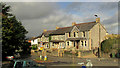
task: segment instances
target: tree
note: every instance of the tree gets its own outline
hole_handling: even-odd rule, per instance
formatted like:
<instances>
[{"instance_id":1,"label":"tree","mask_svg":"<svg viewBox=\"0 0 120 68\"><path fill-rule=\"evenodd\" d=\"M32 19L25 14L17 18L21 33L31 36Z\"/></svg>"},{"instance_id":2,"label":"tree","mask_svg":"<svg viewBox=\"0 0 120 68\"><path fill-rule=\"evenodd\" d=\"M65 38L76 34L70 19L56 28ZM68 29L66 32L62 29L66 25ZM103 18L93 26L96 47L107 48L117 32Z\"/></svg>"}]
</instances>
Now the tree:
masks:
<instances>
[{"instance_id":1,"label":"tree","mask_svg":"<svg viewBox=\"0 0 120 68\"><path fill-rule=\"evenodd\" d=\"M2 54L4 58L6 55L13 55L15 51L15 50L19 50L21 48L25 46L25 44L24 44L26 40L25 38L26 36L24 35L28 33L24 27L23 27L21 22L17 20L15 16L14 15L10 13L10 6L8 6L5 4L4 3L0 3L1 6L2 4Z\"/></svg>"}]
</instances>

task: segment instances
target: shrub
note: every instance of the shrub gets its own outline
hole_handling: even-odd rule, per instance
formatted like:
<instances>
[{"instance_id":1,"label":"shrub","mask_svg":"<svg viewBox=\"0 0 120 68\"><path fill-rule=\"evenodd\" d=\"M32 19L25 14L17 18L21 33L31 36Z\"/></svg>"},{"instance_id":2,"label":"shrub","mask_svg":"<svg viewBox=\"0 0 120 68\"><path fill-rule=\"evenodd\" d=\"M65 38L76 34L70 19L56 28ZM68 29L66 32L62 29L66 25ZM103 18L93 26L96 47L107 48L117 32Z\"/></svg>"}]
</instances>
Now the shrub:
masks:
<instances>
[{"instance_id":1,"label":"shrub","mask_svg":"<svg viewBox=\"0 0 120 68\"><path fill-rule=\"evenodd\" d=\"M112 51L113 49L117 49L117 47L113 44L119 44L117 43L118 39L106 39L108 40L104 40L101 44L101 49L104 53L108 53Z\"/></svg>"},{"instance_id":2,"label":"shrub","mask_svg":"<svg viewBox=\"0 0 120 68\"><path fill-rule=\"evenodd\" d=\"M37 45L32 45L32 49L35 50L38 48Z\"/></svg>"}]
</instances>

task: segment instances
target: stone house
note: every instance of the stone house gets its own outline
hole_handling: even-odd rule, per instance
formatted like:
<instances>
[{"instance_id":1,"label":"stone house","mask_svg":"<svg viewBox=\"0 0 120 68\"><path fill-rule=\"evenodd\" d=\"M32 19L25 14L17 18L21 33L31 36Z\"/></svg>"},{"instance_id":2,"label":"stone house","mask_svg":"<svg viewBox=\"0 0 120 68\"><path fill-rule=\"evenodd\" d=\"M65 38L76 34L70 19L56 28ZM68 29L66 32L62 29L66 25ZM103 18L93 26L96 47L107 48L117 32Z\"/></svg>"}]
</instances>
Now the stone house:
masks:
<instances>
[{"instance_id":1,"label":"stone house","mask_svg":"<svg viewBox=\"0 0 120 68\"><path fill-rule=\"evenodd\" d=\"M50 32L45 35L44 34L44 31L41 37L41 41L44 41L42 40L45 36L47 38L46 43L49 43L49 48L52 49L56 48L57 49L62 48L66 49L70 49L74 48L78 50L90 50L95 49L99 47L99 43L103 41L104 40L104 36L106 36L107 32L105 28L100 22L100 18L96 18L96 21L92 22L83 23L77 24L74 22L73 21L72 26L59 28L60 27L56 27L56 30ZM48 34L50 35L46 36ZM48 40L49 38L49 42Z\"/></svg>"},{"instance_id":2,"label":"stone house","mask_svg":"<svg viewBox=\"0 0 120 68\"><path fill-rule=\"evenodd\" d=\"M55 30L51 30L47 31L45 28L43 32L40 36L37 37L38 41L38 45L39 47L42 43L42 46L45 48L43 49L50 48L49 45L49 39L50 41L49 37L50 33L54 31Z\"/></svg>"}]
</instances>

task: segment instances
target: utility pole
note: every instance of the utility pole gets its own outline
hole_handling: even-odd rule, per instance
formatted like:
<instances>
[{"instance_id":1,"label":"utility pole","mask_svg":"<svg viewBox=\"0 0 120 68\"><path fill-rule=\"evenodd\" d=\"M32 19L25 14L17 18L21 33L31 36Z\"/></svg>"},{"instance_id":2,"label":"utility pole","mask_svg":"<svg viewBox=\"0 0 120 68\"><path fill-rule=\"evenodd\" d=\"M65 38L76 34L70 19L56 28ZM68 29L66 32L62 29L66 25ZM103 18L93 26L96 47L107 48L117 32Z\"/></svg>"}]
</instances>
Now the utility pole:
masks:
<instances>
[{"instance_id":1,"label":"utility pole","mask_svg":"<svg viewBox=\"0 0 120 68\"><path fill-rule=\"evenodd\" d=\"M98 54L99 52L98 57L99 59L101 56L101 33L100 22L99 24L99 51Z\"/></svg>"},{"instance_id":2,"label":"utility pole","mask_svg":"<svg viewBox=\"0 0 120 68\"><path fill-rule=\"evenodd\" d=\"M100 24L99 25L99 41L98 54L98 58L102 57L101 56L101 34L100 21L100 17L99 17L96 15L94 16L98 17L96 19L96 23Z\"/></svg>"}]
</instances>

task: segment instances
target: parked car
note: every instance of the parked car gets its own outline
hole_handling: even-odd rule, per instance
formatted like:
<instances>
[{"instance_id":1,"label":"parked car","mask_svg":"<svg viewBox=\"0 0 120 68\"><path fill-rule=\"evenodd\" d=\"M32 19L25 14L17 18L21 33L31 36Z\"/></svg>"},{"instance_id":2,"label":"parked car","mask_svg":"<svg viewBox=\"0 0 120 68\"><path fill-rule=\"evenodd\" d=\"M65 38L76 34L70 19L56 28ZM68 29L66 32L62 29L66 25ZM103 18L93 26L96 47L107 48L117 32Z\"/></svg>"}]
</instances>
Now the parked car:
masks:
<instances>
[{"instance_id":1,"label":"parked car","mask_svg":"<svg viewBox=\"0 0 120 68\"><path fill-rule=\"evenodd\" d=\"M31 60L15 60L11 62L11 66L9 67L16 68L37 68L38 67L36 62L35 62Z\"/></svg>"},{"instance_id":2,"label":"parked car","mask_svg":"<svg viewBox=\"0 0 120 68\"><path fill-rule=\"evenodd\" d=\"M9 60L13 60L14 58L14 56L6 56L6 59Z\"/></svg>"}]
</instances>

